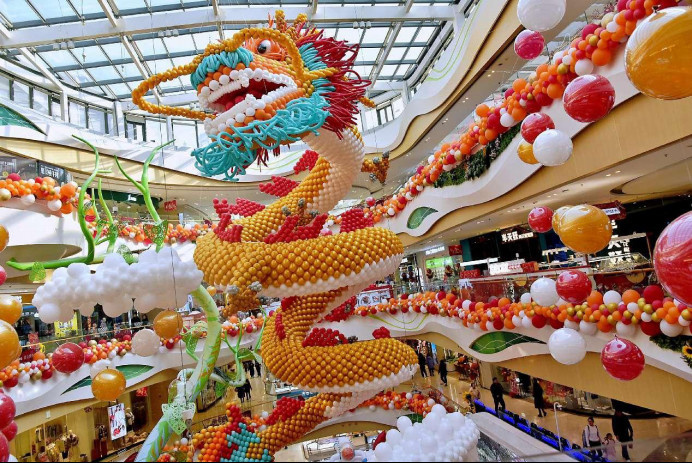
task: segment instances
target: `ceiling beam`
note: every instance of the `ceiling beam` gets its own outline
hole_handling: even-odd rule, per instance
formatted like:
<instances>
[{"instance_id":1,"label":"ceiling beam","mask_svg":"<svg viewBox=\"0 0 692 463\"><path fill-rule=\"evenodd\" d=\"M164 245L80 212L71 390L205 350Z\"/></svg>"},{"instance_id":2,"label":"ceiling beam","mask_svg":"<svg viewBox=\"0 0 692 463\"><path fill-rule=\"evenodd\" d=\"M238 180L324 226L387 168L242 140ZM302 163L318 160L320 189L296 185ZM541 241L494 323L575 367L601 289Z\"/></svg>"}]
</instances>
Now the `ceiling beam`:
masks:
<instances>
[{"instance_id":1,"label":"ceiling beam","mask_svg":"<svg viewBox=\"0 0 692 463\"><path fill-rule=\"evenodd\" d=\"M131 42L126 36L122 36L121 40L124 47L128 53L142 76L146 81L150 76L146 68L145 68ZM156 87L153 90L154 95L159 102L161 97Z\"/></svg>"},{"instance_id":2,"label":"ceiling beam","mask_svg":"<svg viewBox=\"0 0 692 463\"><path fill-rule=\"evenodd\" d=\"M220 14L220 9L219 5L218 0L211 0L214 15L218 17Z\"/></svg>"},{"instance_id":3,"label":"ceiling beam","mask_svg":"<svg viewBox=\"0 0 692 463\"><path fill-rule=\"evenodd\" d=\"M397 36L400 31L402 26L402 22L399 22L391 29L388 42L378 58L378 63L376 67L372 70L370 77L370 82L375 82L377 79L384 65L388 55L392 48Z\"/></svg>"},{"instance_id":4,"label":"ceiling beam","mask_svg":"<svg viewBox=\"0 0 692 463\"><path fill-rule=\"evenodd\" d=\"M37 34L37 28L25 28L14 30L9 38L0 37L0 48L17 48L49 44L59 41L78 40L136 34L169 29L186 29L208 25L235 25L262 24L267 22L267 9L218 5L220 16L213 15L213 7L203 7L157 15L135 15L116 18L118 25L114 26L108 18L89 21L78 27L73 24L57 24L47 28L43 26ZM412 6L408 12L405 6L367 6L367 19L374 22L435 21L447 21L453 19L455 7L450 6ZM292 7L288 6L283 8L289 21L294 19L301 13L311 16L311 22L316 24L325 23L362 21L362 8L347 8L339 6L324 6L311 15L311 7Z\"/></svg>"},{"instance_id":5,"label":"ceiling beam","mask_svg":"<svg viewBox=\"0 0 692 463\"><path fill-rule=\"evenodd\" d=\"M108 20L112 27L119 27L119 18L116 17L114 12L111 6L108 2L108 0L97 0L106 16L107 20Z\"/></svg>"},{"instance_id":6,"label":"ceiling beam","mask_svg":"<svg viewBox=\"0 0 692 463\"><path fill-rule=\"evenodd\" d=\"M314 16L317 12L318 4L318 0L311 0L310 9L311 9L311 13L310 17Z\"/></svg>"},{"instance_id":7,"label":"ceiling beam","mask_svg":"<svg viewBox=\"0 0 692 463\"><path fill-rule=\"evenodd\" d=\"M65 88L63 84L56 76L56 75L47 68L40 59L39 59L29 50L25 48L20 48L19 50L22 56L23 56L45 77L52 83L56 86L58 90L63 91Z\"/></svg>"},{"instance_id":8,"label":"ceiling beam","mask_svg":"<svg viewBox=\"0 0 692 463\"><path fill-rule=\"evenodd\" d=\"M408 13L411 9L414 3L413 0L406 0L405 5L405 11Z\"/></svg>"}]
</instances>

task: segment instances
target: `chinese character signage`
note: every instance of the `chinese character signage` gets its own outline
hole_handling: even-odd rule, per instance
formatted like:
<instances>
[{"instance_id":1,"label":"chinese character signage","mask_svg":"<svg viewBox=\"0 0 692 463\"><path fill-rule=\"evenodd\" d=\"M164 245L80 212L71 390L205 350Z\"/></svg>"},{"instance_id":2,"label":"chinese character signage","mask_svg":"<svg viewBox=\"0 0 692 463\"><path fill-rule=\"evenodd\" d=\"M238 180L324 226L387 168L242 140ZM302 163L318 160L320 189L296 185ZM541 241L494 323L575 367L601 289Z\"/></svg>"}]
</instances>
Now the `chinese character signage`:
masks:
<instances>
[{"instance_id":1,"label":"chinese character signage","mask_svg":"<svg viewBox=\"0 0 692 463\"><path fill-rule=\"evenodd\" d=\"M164 210L167 211L175 211L177 208L177 201L175 200L170 200L172 201L168 201L164 202Z\"/></svg>"},{"instance_id":2,"label":"chinese character signage","mask_svg":"<svg viewBox=\"0 0 692 463\"><path fill-rule=\"evenodd\" d=\"M449 255L452 256L462 255L463 254L463 250L461 245L452 245L448 247L449 252Z\"/></svg>"}]
</instances>

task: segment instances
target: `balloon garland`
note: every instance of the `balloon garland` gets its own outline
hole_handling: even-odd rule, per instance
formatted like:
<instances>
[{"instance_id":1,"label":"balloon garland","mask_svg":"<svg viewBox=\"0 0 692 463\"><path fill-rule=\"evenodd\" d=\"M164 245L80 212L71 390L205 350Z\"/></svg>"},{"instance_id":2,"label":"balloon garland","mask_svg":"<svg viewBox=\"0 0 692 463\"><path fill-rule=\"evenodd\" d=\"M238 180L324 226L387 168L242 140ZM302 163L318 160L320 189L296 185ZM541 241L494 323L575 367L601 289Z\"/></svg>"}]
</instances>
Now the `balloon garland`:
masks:
<instances>
[{"instance_id":1,"label":"balloon garland","mask_svg":"<svg viewBox=\"0 0 692 463\"><path fill-rule=\"evenodd\" d=\"M76 209L80 191L80 187L74 182L69 182L59 186L54 178L48 177L37 177L33 179L23 180L17 173L11 173L4 179L0 179L0 204L13 198L19 198L22 205L27 206L34 204L37 200L44 201L47 208L53 212L59 212L63 214L70 214Z\"/></svg>"}]
</instances>

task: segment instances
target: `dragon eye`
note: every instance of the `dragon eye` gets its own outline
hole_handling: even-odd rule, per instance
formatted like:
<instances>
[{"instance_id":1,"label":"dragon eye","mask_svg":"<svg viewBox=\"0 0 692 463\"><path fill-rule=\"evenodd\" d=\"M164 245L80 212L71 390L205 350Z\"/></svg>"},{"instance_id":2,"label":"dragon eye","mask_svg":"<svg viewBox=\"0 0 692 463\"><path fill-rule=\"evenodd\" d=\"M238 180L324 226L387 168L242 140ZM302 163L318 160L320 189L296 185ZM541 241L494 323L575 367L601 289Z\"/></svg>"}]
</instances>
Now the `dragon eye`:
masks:
<instances>
[{"instance_id":1,"label":"dragon eye","mask_svg":"<svg viewBox=\"0 0 692 463\"><path fill-rule=\"evenodd\" d=\"M267 39L266 39L259 43L257 47L257 52L260 54L264 54L271 49L272 45L271 41Z\"/></svg>"}]
</instances>

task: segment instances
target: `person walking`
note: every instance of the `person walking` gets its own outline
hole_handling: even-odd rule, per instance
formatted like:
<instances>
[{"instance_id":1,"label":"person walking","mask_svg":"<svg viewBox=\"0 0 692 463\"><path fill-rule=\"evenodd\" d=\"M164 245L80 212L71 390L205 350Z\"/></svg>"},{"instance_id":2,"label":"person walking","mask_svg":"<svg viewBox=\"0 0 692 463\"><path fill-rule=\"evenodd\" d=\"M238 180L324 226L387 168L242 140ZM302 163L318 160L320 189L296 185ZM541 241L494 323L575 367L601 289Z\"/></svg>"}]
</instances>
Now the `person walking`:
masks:
<instances>
[{"instance_id":1,"label":"person walking","mask_svg":"<svg viewBox=\"0 0 692 463\"><path fill-rule=\"evenodd\" d=\"M544 391L539 382L535 377L533 380L533 391L534 405L537 410L538 408L538 417L544 417L548 415L545 410L544 395Z\"/></svg>"},{"instance_id":2,"label":"person walking","mask_svg":"<svg viewBox=\"0 0 692 463\"><path fill-rule=\"evenodd\" d=\"M244 392L247 400L250 401L252 400L251 396L251 392L252 388L249 379L246 379L246 381L243 387L244 387Z\"/></svg>"},{"instance_id":3,"label":"person walking","mask_svg":"<svg viewBox=\"0 0 692 463\"><path fill-rule=\"evenodd\" d=\"M241 404L243 404L245 400L245 392L244 385L242 385L240 386L235 388L236 392L237 395L240 400Z\"/></svg>"},{"instance_id":4,"label":"person walking","mask_svg":"<svg viewBox=\"0 0 692 463\"><path fill-rule=\"evenodd\" d=\"M472 413L476 413L476 406L475 401L480 399L480 391L477 386L476 382L472 382L470 386L469 393L469 403L470 409Z\"/></svg>"},{"instance_id":5,"label":"person walking","mask_svg":"<svg viewBox=\"0 0 692 463\"><path fill-rule=\"evenodd\" d=\"M429 376L433 377L435 373L435 367L436 361L434 357L429 352L426 358L426 362L428 369Z\"/></svg>"},{"instance_id":6,"label":"person walking","mask_svg":"<svg viewBox=\"0 0 692 463\"><path fill-rule=\"evenodd\" d=\"M427 376L426 371L426 360L422 353L418 352L418 362L419 364L422 377L424 378Z\"/></svg>"},{"instance_id":7,"label":"person walking","mask_svg":"<svg viewBox=\"0 0 692 463\"><path fill-rule=\"evenodd\" d=\"M583 431L582 436L582 441L584 448L596 448L595 452L600 458L603 454L602 451L599 447L601 446L601 438L598 426L596 426L593 417L589 417L586 425Z\"/></svg>"},{"instance_id":8,"label":"person walking","mask_svg":"<svg viewBox=\"0 0 692 463\"><path fill-rule=\"evenodd\" d=\"M448 374L446 360L445 362L444 360L440 362L439 368L439 372L441 380L444 384L446 386L448 385L447 380L447 372Z\"/></svg>"},{"instance_id":9,"label":"person walking","mask_svg":"<svg viewBox=\"0 0 692 463\"><path fill-rule=\"evenodd\" d=\"M262 376L261 369L261 364L256 360L255 359L254 364L256 373L258 377L260 377Z\"/></svg>"},{"instance_id":10,"label":"person walking","mask_svg":"<svg viewBox=\"0 0 692 463\"><path fill-rule=\"evenodd\" d=\"M498 377L494 377L490 389L491 394L493 399L496 413L501 406L503 412L507 409L503 398L504 391L502 386L499 382L497 378Z\"/></svg>"},{"instance_id":11,"label":"person walking","mask_svg":"<svg viewBox=\"0 0 692 463\"><path fill-rule=\"evenodd\" d=\"M625 461L630 461L628 447L632 444L628 444L633 440L633 429L627 416L623 414L621 410L616 410L612 420L612 426L613 432L618 441L622 444L622 456Z\"/></svg>"},{"instance_id":12,"label":"person walking","mask_svg":"<svg viewBox=\"0 0 692 463\"><path fill-rule=\"evenodd\" d=\"M250 377L253 378L255 377L255 366L254 361L248 361L248 366Z\"/></svg>"}]
</instances>

